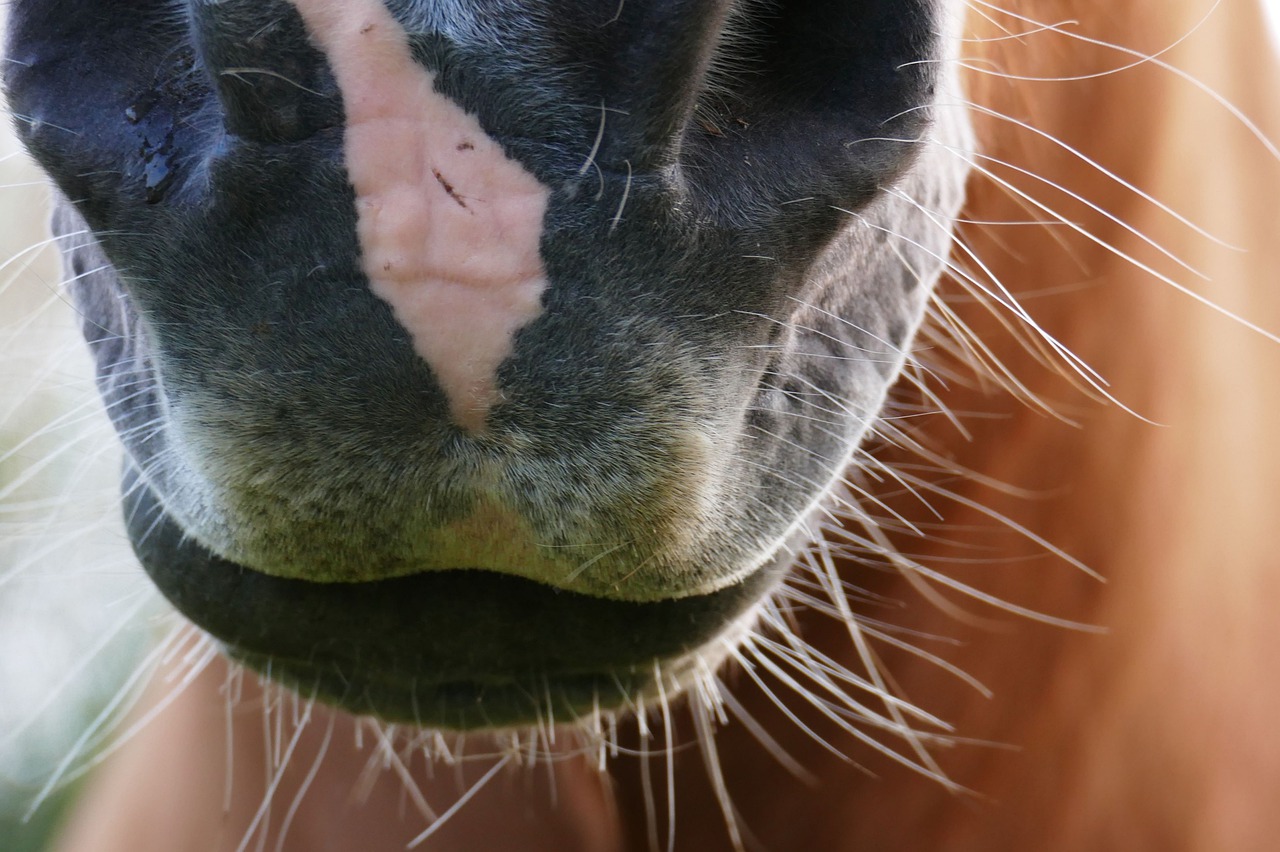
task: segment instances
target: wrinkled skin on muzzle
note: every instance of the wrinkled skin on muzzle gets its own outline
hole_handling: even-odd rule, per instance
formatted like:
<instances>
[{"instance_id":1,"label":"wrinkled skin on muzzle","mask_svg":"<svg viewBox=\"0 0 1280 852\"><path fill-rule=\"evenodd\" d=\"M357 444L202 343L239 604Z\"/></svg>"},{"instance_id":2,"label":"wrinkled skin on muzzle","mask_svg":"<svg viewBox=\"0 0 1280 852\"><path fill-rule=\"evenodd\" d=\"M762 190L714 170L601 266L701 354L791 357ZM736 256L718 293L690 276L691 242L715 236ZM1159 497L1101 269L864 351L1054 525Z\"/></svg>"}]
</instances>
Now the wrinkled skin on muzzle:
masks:
<instances>
[{"instance_id":1,"label":"wrinkled skin on muzzle","mask_svg":"<svg viewBox=\"0 0 1280 852\"><path fill-rule=\"evenodd\" d=\"M718 657L781 577L875 417L901 366L950 243L949 219L959 205L967 139L944 46L951 26L935 0L789 3L673 2L338 0L150 0L105 6L80 0L20 0L12 5L5 81L23 140L62 191L55 224L108 411L125 447L124 505L135 551L164 594L239 659L351 710L451 727L506 725L645 695L658 669L674 674Z\"/></svg>"}]
</instances>

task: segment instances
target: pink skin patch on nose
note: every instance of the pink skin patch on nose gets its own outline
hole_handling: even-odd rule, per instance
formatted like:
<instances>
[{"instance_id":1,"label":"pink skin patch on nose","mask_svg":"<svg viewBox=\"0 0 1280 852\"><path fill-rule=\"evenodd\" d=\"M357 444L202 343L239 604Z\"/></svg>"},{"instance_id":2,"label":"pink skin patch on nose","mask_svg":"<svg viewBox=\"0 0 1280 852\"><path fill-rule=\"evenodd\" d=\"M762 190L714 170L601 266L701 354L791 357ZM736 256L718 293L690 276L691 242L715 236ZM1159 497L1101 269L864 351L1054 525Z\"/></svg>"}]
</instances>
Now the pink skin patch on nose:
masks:
<instances>
[{"instance_id":1,"label":"pink skin patch on nose","mask_svg":"<svg viewBox=\"0 0 1280 852\"><path fill-rule=\"evenodd\" d=\"M293 0L314 42L326 55L344 99L346 168L355 191L363 266L374 293L390 305L446 394L454 423L471 432L483 431L489 408L500 399L495 372L513 350L515 333L542 314L541 297L547 283L539 248L543 218L551 192L487 136L475 117L433 89L434 76L413 59L405 31L379 0Z\"/></svg>"}]
</instances>

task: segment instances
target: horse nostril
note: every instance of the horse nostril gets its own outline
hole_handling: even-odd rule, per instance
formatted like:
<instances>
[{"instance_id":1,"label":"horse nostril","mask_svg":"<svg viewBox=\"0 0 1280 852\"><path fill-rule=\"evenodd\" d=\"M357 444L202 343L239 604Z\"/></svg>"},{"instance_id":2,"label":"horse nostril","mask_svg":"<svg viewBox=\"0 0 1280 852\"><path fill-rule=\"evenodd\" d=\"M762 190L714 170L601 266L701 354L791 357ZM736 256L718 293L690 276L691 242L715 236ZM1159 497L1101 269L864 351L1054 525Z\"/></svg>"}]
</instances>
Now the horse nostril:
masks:
<instances>
[{"instance_id":1,"label":"horse nostril","mask_svg":"<svg viewBox=\"0 0 1280 852\"><path fill-rule=\"evenodd\" d=\"M732 3L721 0L680 0L659 5L643 4L619 5L614 19L607 26L607 33L619 38L618 49L607 60L608 71L604 76L610 88L608 106L612 108L610 133L603 137L599 155L601 162L617 167L628 159L636 172L659 171L674 164L699 97L705 86L705 78Z\"/></svg>"},{"instance_id":2,"label":"horse nostril","mask_svg":"<svg viewBox=\"0 0 1280 852\"><path fill-rule=\"evenodd\" d=\"M293 5L282 0L190 0L190 17L194 44L216 89L227 131L248 140L269 144L300 141L327 127L342 125L342 103L323 55L310 44L303 21Z\"/></svg>"}]
</instances>

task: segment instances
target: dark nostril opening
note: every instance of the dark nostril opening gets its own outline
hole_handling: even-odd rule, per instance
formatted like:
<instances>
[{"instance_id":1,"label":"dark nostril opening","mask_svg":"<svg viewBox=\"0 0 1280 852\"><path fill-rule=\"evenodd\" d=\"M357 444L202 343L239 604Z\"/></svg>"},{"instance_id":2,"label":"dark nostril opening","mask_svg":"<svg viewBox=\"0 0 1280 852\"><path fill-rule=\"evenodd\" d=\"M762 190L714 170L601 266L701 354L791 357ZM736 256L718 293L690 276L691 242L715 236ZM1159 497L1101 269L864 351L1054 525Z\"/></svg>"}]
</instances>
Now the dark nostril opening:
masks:
<instances>
[{"instance_id":1,"label":"dark nostril opening","mask_svg":"<svg viewBox=\"0 0 1280 852\"><path fill-rule=\"evenodd\" d=\"M608 104L613 110L609 134L602 138L599 161L619 169L626 160L635 171L658 171L673 164L679 152L680 139L693 110L717 42L716 33L723 29L731 4L725 0L674 0L660 4L622 4L604 29L615 41L615 48L602 58L601 80L610 93Z\"/></svg>"},{"instance_id":2,"label":"dark nostril opening","mask_svg":"<svg viewBox=\"0 0 1280 852\"><path fill-rule=\"evenodd\" d=\"M754 38L744 38L733 47L744 67L754 67L757 73L745 75L743 80L757 96L769 98L780 108L788 104L802 110L833 110L846 113L856 109L876 124L892 117L908 105L918 105L935 75L934 63L920 61L935 57L939 14L934 4L920 0L860 0L833 4L827 0L786 0L771 14L762 12L750 26Z\"/></svg>"},{"instance_id":3,"label":"dark nostril opening","mask_svg":"<svg viewBox=\"0 0 1280 852\"><path fill-rule=\"evenodd\" d=\"M804 210L826 211L829 206L860 207L907 168L918 147L909 141L921 135L931 116L922 107L930 103L937 72L938 9L923 0L873 0L833 3L823 0L790 0L753 9L749 5L727 29L717 49L710 81L697 107L700 120L689 126L685 150L695 166L690 175L715 174L717 185L703 188L712 197L725 194L725 184L759 187L761 173L771 176L758 207L765 210L812 196L818 203L789 207L788 217L804 216Z\"/></svg>"},{"instance_id":4,"label":"dark nostril opening","mask_svg":"<svg viewBox=\"0 0 1280 852\"><path fill-rule=\"evenodd\" d=\"M192 0L190 7L192 35L205 69L216 89L228 132L243 138L267 144L294 142L308 138L322 129L342 124L341 98L323 55L310 44L305 26L295 6L282 0Z\"/></svg>"}]
</instances>

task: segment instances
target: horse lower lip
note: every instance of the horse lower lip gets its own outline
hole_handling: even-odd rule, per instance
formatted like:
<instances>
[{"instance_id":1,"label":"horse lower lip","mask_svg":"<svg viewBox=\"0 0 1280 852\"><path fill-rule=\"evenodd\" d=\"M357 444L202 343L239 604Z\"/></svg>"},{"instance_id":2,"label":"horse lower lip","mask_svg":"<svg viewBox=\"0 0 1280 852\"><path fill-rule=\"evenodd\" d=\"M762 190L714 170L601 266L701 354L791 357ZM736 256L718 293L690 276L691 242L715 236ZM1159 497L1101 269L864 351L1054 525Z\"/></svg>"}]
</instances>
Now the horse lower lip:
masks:
<instances>
[{"instance_id":1,"label":"horse lower lip","mask_svg":"<svg viewBox=\"0 0 1280 852\"><path fill-rule=\"evenodd\" d=\"M402 673L383 673L362 667L345 669L322 660L295 660L244 652L233 647L226 650L233 659L286 685L305 698L318 699L353 713L377 716L384 721L455 730L490 729L588 717L596 710L615 708L633 700L652 683L652 671L573 673L532 673L524 677L437 682L426 677L409 677Z\"/></svg>"},{"instance_id":2,"label":"horse lower lip","mask_svg":"<svg viewBox=\"0 0 1280 852\"><path fill-rule=\"evenodd\" d=\"M464 728L534 722L547 704L566 713L620 705L651 682L655 661L675 660L715 640L770 589L786 566L784 561L763 568L743 582L708 595L648 603L609 600L559 590L519 578L476 570L434 572L366 583L324 584L269 576L221 558L194 542L162 509L155 495L138 481L126 482L125 507L134 547L156 586L185 616L226 644L232 656L344 708L390 719Z\"/></svg>"}]
</instances>

